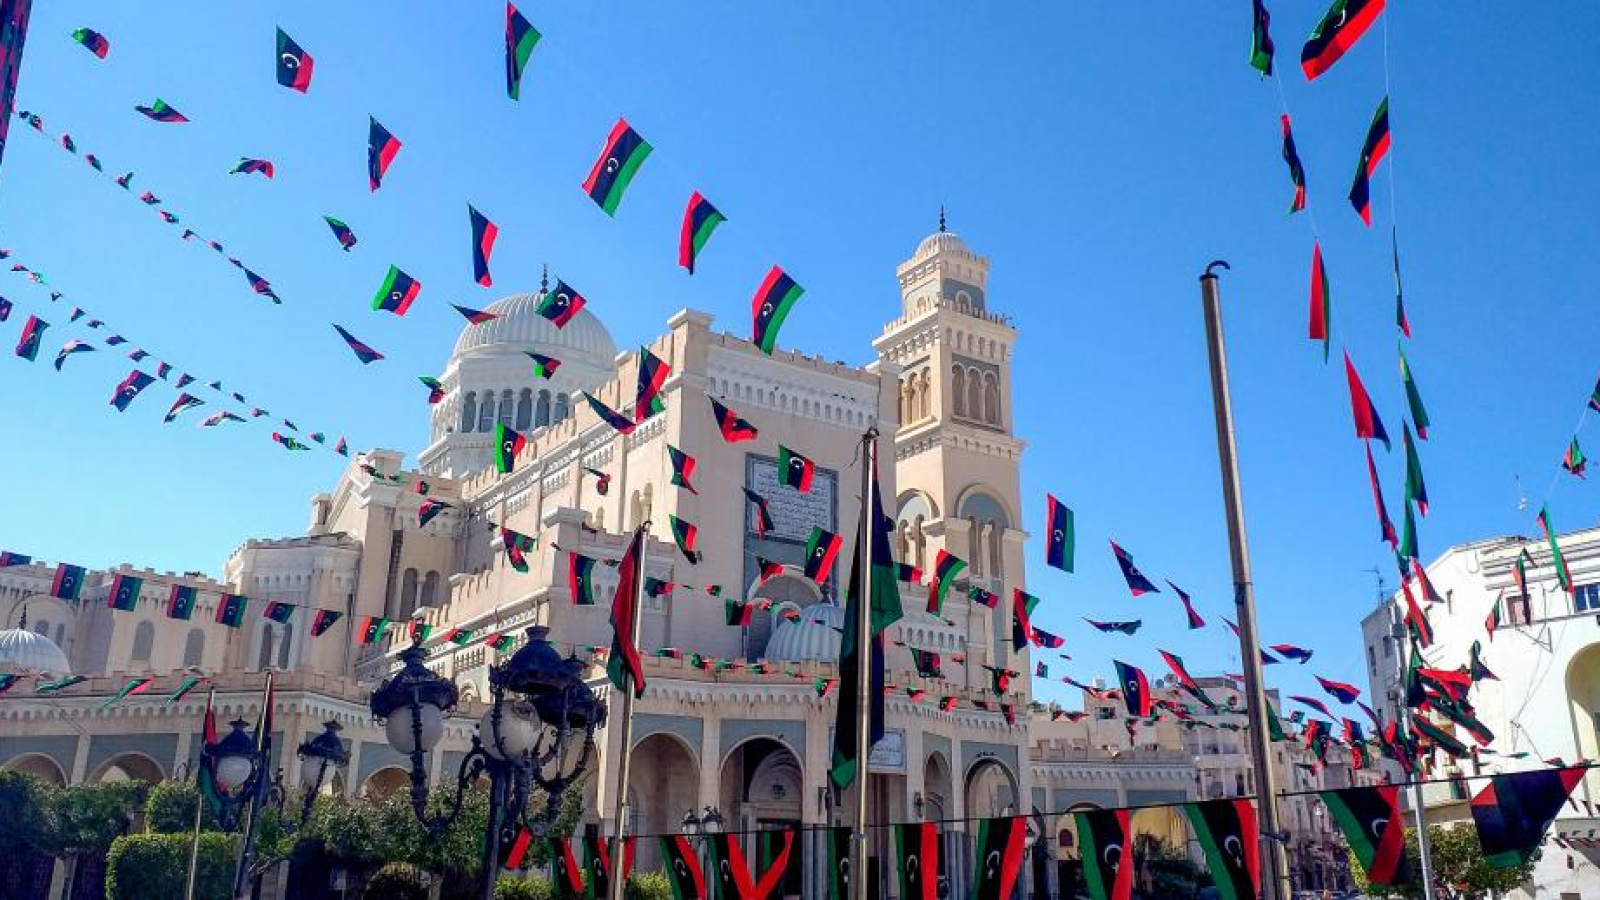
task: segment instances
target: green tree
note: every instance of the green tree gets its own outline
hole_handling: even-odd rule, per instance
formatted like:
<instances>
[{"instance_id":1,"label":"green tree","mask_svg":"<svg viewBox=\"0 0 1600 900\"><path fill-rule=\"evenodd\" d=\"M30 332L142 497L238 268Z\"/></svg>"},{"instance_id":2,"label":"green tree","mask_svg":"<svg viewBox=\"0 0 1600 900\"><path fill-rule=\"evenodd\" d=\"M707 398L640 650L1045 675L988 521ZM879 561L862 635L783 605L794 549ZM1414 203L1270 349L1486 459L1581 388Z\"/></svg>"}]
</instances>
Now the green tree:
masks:
<instances>
[{"instance_id":1,"label":"green tree","mask_svg":"<svg viewBox=\"0 0 1600 900\"><path fill-rule=\"evenodd\" d=\"M30 850L51 850L46 845L48 836L53 830L53 812L59 790L31 776L9 771L0 771L0 857L18 856Z\"/></svg>"},{"instance_id":2,"label":"green tree","mask_svg":"<svg viewBox=\"0 0 1600 900\"><path fill-rule=\"evenodd\" d=\"M58 855L103 855L109 848L113 840L131 830L133 815L142 808L151 785L141 781L123 781L88 785L77 785L56 791L47 839L49 844Z\"/></svg>"},{"instance_id":3,"label":"green tree","mask_svg":"<svg viewBox=\"0 0 1600 900\"><path fill-rule=\"evenodd\" d=\"M1494 868L1484 859L1475 827L1463 825L1448 827L1430 825L1429 831L1433 877L1436 887L1454 900L1483 900L1515 889L1530 881L1539 851L1524 865L1516 868ZM1358 891L1370 897L1418 899L1424 896L1420 881L1420 870L1415 861L1419 858L1416 830L1408 828L1406 832L1406 855L1413 863L1414 884L1395 887L1370 885L1362 868L1354 855L1350 854L1350 869Z\"/></svg>"},{"instance_id":4,"label":"green tree","mask_svg":"<svg viewBox=\"0 0 1600 900\"><path fill-rule=\"evenodd\" d=\"M193 782L168 780L152 786L144 804L145 830L150 833L167 834L191 833L194 826L193 820L196 804L200 802L199 792ZM218 831L219 826L209 804L202 804L201 831Z\"/></svg>"},{"instance_id":5,"label":"green tree","mask_svg":"<svg viewBox=\"0 0 1600 900\"><path fill-rule=\"evenodd\" d=\"M151 898L176 898L184 896L187 884L191 837L184 834L135 834L116 837L108 850L105 895L108 900L147 900ZM200 837L195 896L201 900L227 900L231 895L238 842L237 836L205 831Z\"/></svg>"},{"instance_id":6,"label":"green tree","mask_svg":"<svg viewBox=\"0 0 1600 900\"><path fill-rule=\"evenodd\" d=\"M495 884L494 900L550 900L553 896L553 891L548 881L538 877L500 877Z\"/></svg>"}]
</instances>

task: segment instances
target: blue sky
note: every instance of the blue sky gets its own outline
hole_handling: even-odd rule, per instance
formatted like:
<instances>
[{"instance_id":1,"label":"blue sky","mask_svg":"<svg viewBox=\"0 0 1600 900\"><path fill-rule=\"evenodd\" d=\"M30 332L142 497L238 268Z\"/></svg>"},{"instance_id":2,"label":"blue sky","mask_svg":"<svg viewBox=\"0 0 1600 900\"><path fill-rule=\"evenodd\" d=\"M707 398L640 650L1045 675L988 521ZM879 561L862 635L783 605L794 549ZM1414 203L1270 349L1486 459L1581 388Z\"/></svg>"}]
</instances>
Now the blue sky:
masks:
<instances>
[{"instance_id":1,"label":"blue sky","mask_svg":"<svg viewBox=\"0 0 1600 900\"><path fill-rule=\"evenodd\" d=\"M836 8L756 3L530 4L526 11L544 33L516 104L504 98L499 2L441 5L36 3L17 102L146 189L269 279L286 301L275 308L251 294L238 272L24 125L14 125L0 175L0 242L65 293L37 364L0 358L2 547L101 567L125 562L213 572L244 537L300 533L310 495L331 485L342 461L326 452L289 456L253 427L213 432L159 422L171 393L158 391L119 416L105 402L129 365L115 352L78 356L58 375L48 363L67 336L66 305L82 305L152 353L354 445L421 449L427 410L414 376L439 370L462 323L445 301L474 306L535 285L543 262L591 296L621 347L649 337L676 308L695 305L742 333L751 289L775 261L808 288L781 343L861 364L898 303L893 271L948 205L951 227L994 262L989 302L1021 328L1013 385L1030 530L1042 532L1043 492L1053 490L1078 512L1079 573L1045 570L1039 540L1029 542L1030 588L1045 598L1040 624L1067 637L1073 664L1052 660L1052 675L1109 675L1113 656L1162 673L1156 645L1184 656L1195 673L1238 670L1215 629L1189 634L1170 595L1128 598L1105 542L1115 537L1152 577L1173 579L1215 624L1231 596L1195 276L1214 257L1234 264L1223 282L1245 495L1264 638L1316 647L1313 666L1275 666L1272 683L1301 692L1313 671L1366 686L1356 621L1373 605L1373 566L1395 579L1377 530L1341 371L1304 338L1311 234L1304 216L1285 217L1290 189L1278 145L1279 88L1248 68L1248 3L1191 11L1123 4L876 4ZM1376 228L1364 229L1344 199L1366 125L1385 88L1383 23L1316 84L1298 74L1298 46L1322 10L1315 2L1272 3L1280 65L1328 261L1338 328L1397 438L1404 404L1397 375L1387 240L1394 187L1413 330L1408 352L1435 425L1423 452L1434 512L1420 524L1425 557L1463 539L1534 531L1532 515L1548 490L1557 526L1576 529L1600 512L1593 488L1556 470L1598 367L1593 209L1600 204L1600 70L1589 41L1597 11L1576 2L1488 18L1406 3L1387 12L1395 165L1374 180ZM598 213L577 186L616 116L625 114L656 147L614 221ZM689 190L702 189L729 217L692 280L675 267L677 221ZM283 25L317 60L309 96L278 88L272 75L274 25ZM501 225L492 290L474 285L465 244L468 201ZM404 320L366 309L391 261L424 282L423 298ZM367 115L376 115L405 144L378 194L364 183ZM0 291L20 306L0 335L9 349L26 314L50 305L45 291L0 271ZM327 323L337 320L390 358L363 368L340 345ZM1144 618L1137 638L1098 636L1078 618ZM193 119L159 126L132 111L160 96ZM101 63L67 36L82 25L108 35L112 54ZM225 174L240 155L273 159L277 180ZM1397 520L1403 462L1397 449L1379 461ZM335 245L320 215L346 220L362 241L348 256ZM1518 473L1532 507L1516 510ZM1059 682L1038 691L1076 701Z\"/></svg>"}]
</instances>

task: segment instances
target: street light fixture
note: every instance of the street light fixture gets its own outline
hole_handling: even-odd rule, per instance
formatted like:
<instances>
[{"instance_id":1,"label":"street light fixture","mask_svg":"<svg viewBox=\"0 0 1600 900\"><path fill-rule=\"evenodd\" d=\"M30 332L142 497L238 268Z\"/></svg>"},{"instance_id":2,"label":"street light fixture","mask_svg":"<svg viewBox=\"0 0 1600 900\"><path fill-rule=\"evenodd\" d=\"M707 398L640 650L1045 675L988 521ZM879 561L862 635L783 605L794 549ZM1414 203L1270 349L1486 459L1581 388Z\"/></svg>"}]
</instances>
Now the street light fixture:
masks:
<instances>
[{"instance_id":1,"label":"street light fixture","mask_svg":"<svg viewBox=\"0 0 1600 900\"><path fill-rule=\"evenodd\" d=\"M300 774L302 787L305 793L300 822L308 820L315 799L330 769L336 770L348 764L349 756L339 735L341 727L337 721L330 720L324 724L324 732L300 744L296 751L301 763Z\"/></svg>"},{"instance_id":2,"label":"street light fixture","mask_svg":"<svg viewBox=\"0 0 1600 900\"><path fill-rule=\"evenodd\" d=\"M224 831L232 831L239 825L239 817L247 801L252 802L260 795L256 789L260 767L255 739L245 731L250 725L241 718L230 723L231 731L221 740L203 745L201 753L211 761L221 802L217 817Z\"/></svg>"},{"instance_id":3,"label":"street light fixture","mask_svg":"<svg viewBox=\"0 0 1600 900\"><path fill-rule=\"evenodd\" d=\"M519 825L542 834L559 811L558 798L584 775L594 750L594 732L606 719L606 708L582 678L585 663L573 657L562 658L547 641L547 627L529 627L526 642L510 659L489 669L488 678L492 702L459 769L455 795L446 810L430 815L426 808L429 795L425 757L442 739L444 720L459 700L458 686L428 669L419 639L401 653L402 668L374 692L369 703L373 716L383 722L391 745L411 760L411 801L415 816L433 838L438 836L458 818L467 789L486 773L489 779L489 807L482 869L481 897L492 898L501 841L512 839ZM529 803L533 786L543 793L542 808Z\"/></svg>"}]
</instances>

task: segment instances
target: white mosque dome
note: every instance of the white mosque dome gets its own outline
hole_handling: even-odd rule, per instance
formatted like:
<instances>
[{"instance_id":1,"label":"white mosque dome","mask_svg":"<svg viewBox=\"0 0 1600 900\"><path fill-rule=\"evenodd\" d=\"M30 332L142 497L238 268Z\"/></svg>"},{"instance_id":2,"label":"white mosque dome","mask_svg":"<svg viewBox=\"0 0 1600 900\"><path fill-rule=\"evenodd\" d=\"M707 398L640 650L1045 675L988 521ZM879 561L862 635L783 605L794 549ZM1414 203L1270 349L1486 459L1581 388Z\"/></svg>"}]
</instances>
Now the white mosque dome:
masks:
<instances>
[{"instance_id":1,"label":"white mosque dome","mask_svg":"<svg viewBox=\"0 0 1600 900\"><path fill-rule=\"evenodd\" d=\"M19 627L0 631L0 674L31 674L36 673L56 675L71 675L70 665L63 651L48 637Z\"/></svg>"},{"instance_id":2,"label":"white mosque dome","mask_svg":"<svg viewBox=\"0 0 1600 900\"><path fill-rule=\"evenodd\" d=\"M484 310L500 317L482 324L467 324L456 343L452 357L457 360L482 354L503 351L518 353L530 349L548 353L566 363L572 357L581 355L594 364L608 367L616 356L616 346L604 325L587 309L581 309L562 329L535 311L543 292L516 294L497 300Z\"/></svg>"},{"instance_id":3,"label":"white mosque dome","mask_svg":"<svg viewBox=\"0 0 1600 900\"><path fill-rule=\"evenodd\" d=\"M923 239L919 244L915 254L916 258L925 258L938 253L953 252L970 256L974 255L963 240L956 233L945 230L940 230Z\"/></svg>"},{"instance_id":4,"label":"white mosque dome","mask_svg":"<svg viewBox=\"0 0 1600 900\"><path fill-rule=\"evenodd\" d=\"M771 662L802 662L811 661L836 662L840 655L845 617L844 608L830 603L816 603L802 610L798 621L781 620L767 644L765 658Z\"/></svg>"}]
</instances>

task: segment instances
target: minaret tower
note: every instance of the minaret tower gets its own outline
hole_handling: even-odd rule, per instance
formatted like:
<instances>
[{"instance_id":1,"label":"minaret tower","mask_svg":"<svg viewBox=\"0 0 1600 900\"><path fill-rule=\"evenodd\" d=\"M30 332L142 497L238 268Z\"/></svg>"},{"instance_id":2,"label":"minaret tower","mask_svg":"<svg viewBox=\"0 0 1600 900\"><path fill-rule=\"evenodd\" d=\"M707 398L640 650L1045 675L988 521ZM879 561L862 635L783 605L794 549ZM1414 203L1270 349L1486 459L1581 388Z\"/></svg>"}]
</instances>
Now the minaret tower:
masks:
<instances>
[{"instance_id":1,"label":"minaret tower","mask_svg":"<svg viewBox=\"0 0 1600 900\"><path fill-rule=\"evenodd\" d=\"M991 312L986 294L990 260L972 252L959 236L948 230L942 207L937 231L921 241L913 255L896 269L903 303L901 316L889 323L873 345L880 357L900 366L900 421L893 442L896 483L896 541L902 557L930 573L941 548L966 561L971 582L999 594L1002 602L992 614L980 606L969 610L965 597L949 597L945 615L967 628L971 656L1027 673L1026 660L1018 664L1010 650L1011 589L1025 586L1019 466L1024 444L1012 434L1011 365L1016 332L1007 317ZM969 678L984 679L983 670L969 665Z\"/></svg>"}]
</instances>

